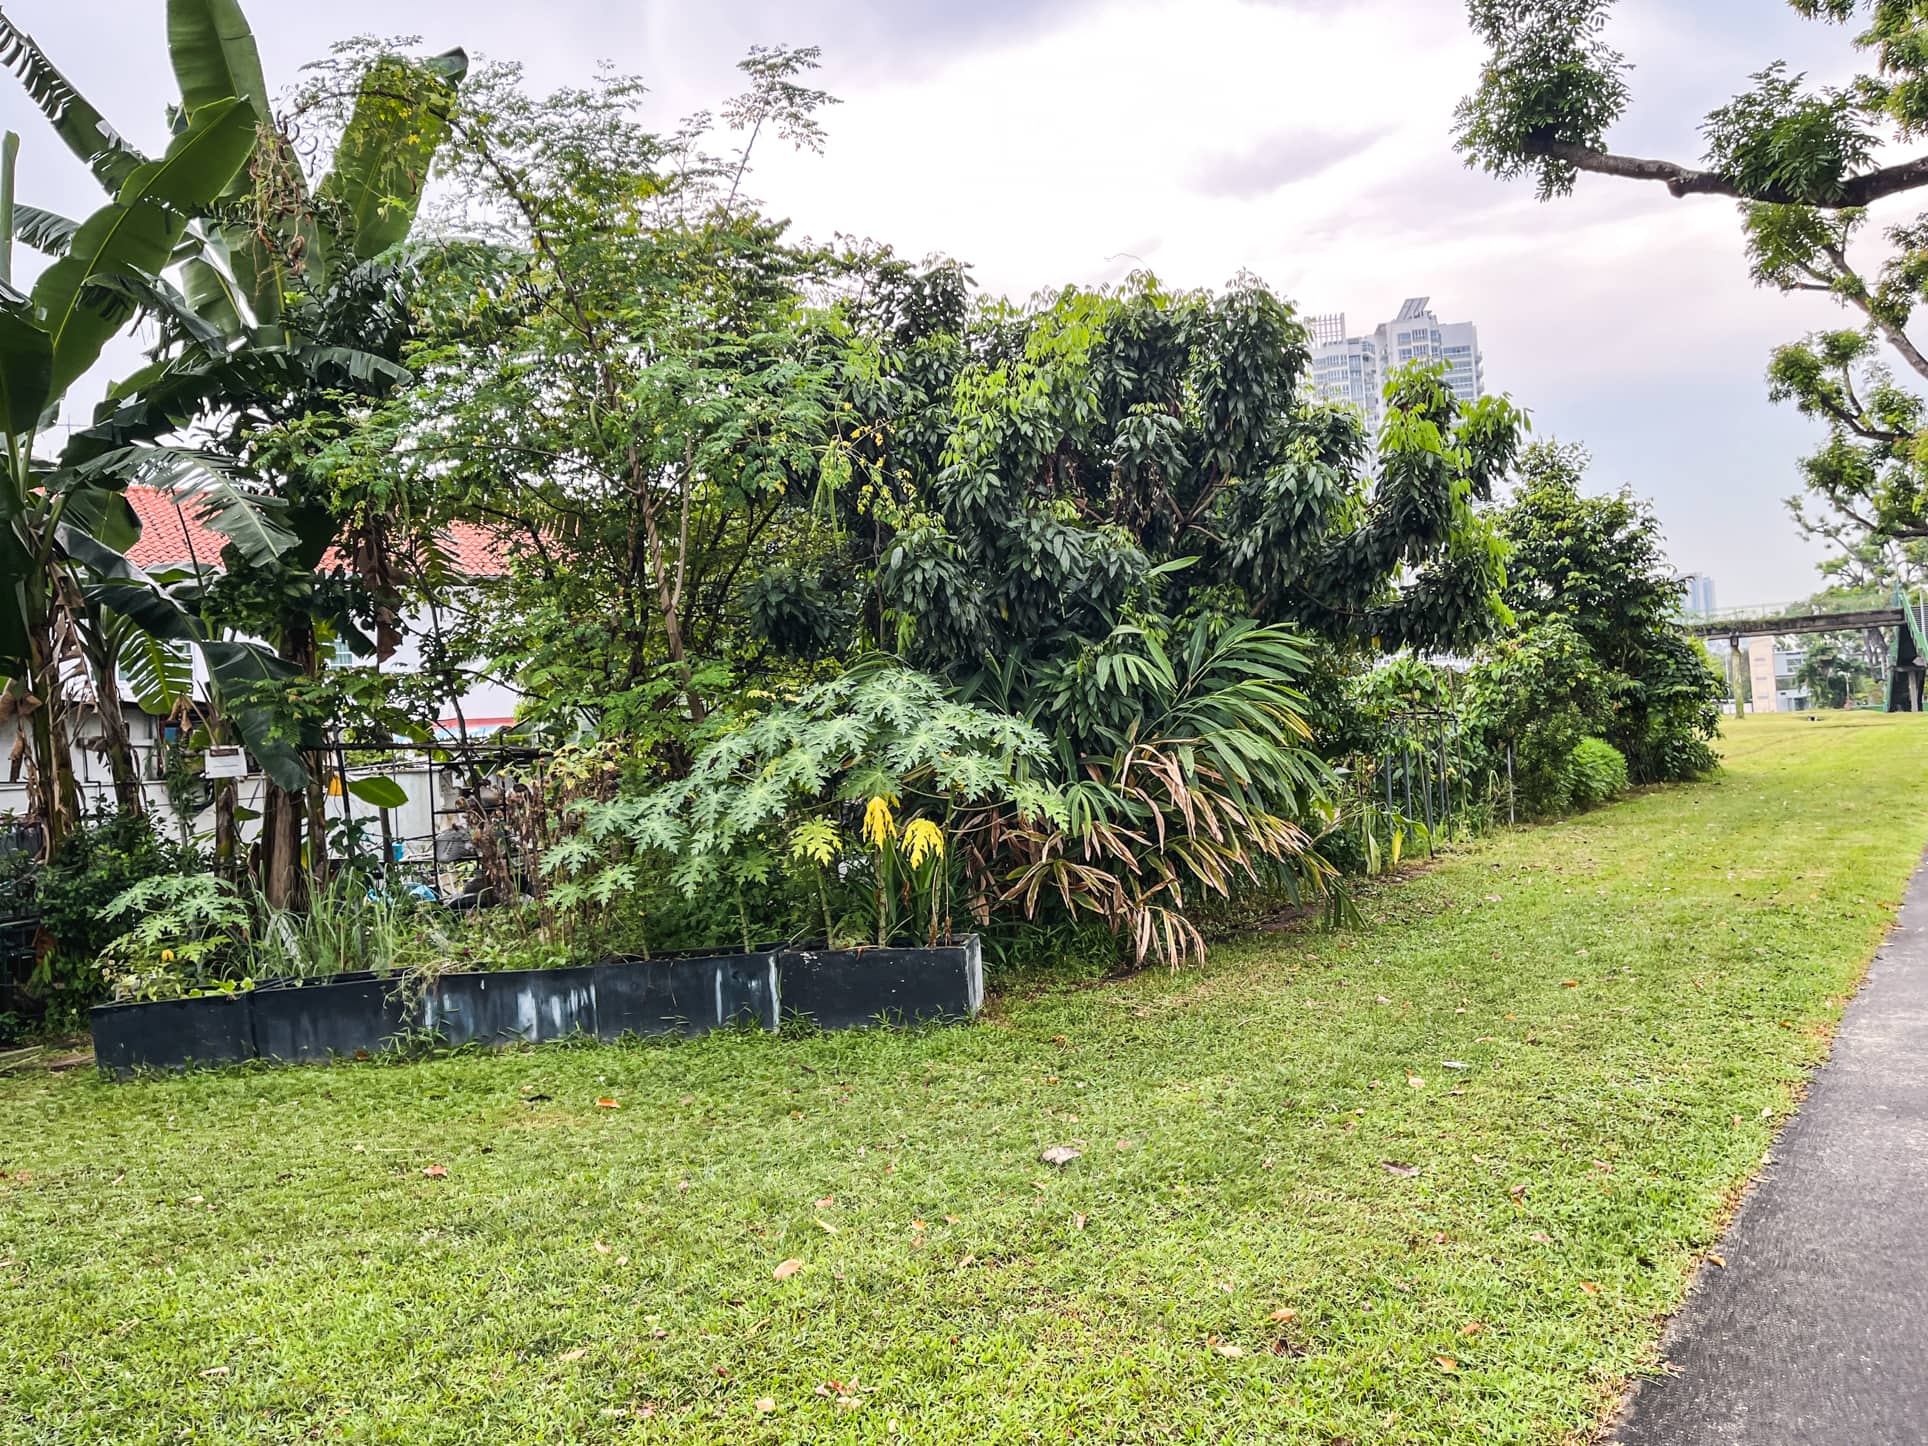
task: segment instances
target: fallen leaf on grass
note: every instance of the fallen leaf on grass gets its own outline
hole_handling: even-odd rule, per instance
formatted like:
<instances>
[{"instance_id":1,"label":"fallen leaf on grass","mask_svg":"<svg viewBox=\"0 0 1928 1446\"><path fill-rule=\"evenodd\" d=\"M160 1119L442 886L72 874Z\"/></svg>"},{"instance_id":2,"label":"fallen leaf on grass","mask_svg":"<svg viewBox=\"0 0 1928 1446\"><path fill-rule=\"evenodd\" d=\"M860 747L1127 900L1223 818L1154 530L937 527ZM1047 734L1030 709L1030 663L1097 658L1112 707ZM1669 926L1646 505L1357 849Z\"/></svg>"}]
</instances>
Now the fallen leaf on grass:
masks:
<instances>
[{"instance_id":1,"label":"fallen leaf on grass","mask_svg":"<svg viewBox=\"0 0 1928 1446\"><path fill-rule=\"evenodd\" d=\"M1580 1286L1581 1290L1590 1295L1597 1295L1600 1291L1600 1285L1589 1281L1581 1281Z\"/></svg>"},{"instance_id":2,"label":"fallen leaf on grass","mask_svg":"<svg viewBox=\"0 0 1928 1446\"><path fill-rule=\"evenodd\" d=\"M214 1378L225 1377L230 1374L230 1368L226 1366L216 1366L202 1370L199 1374L203 1378Z\"/></svg>"},{"instance_id":3,"label":"fallen leaf on grass","mask_svg":"<svg viewBox=\"0 0 1928 1446\"><path fill-rule=\"evenodd\" d=\"M814 1222L821 1230L833 1235L837 1233L837 1228L838 1227L818 1217Z\"/></svg>"},{"instance_id":4,"label":"fallen leaf on grass","mask_svg":"<svg viewBox=\"0 0 1928 1446\"><path fill-rule=\"evenodd\" d=\"M1535 1232L1528 1238L1535 1243L1548 1244L1553 1243L1552 1237L1543 1232Z\"/></svg>"},{"instance_id":5,"label":"fallen leaf on grass","mask_svg":"<svg viewBox=\"0 0 1928 1446\"><path fill-rule=\"evenodd\" d=\"M593 1247L598 1253L608 1255L611 1251L611 1247L598 1239L598 1241L593 1242Z\"/></svg>"},{"instance_id":6,"label":"fallen leaf on grass","mask_svg":"<svg viewBox=\"0 0 1928 1446\"><path fill-rule=\"evenodd\" d=\"M1416 1075L1408 1075L1407 1082L1409 1086L1415 1089L1422 1089L1425 1085L1425 1079Z\"/></svg>"},{"instance_id":7,"label":"fallen leaf on grass","mask_svg":"<svg viewBox=\"0 0 1928 1446\"><path fill-rule=\"evenodd\" d=\"M1482 1322L1476 1321L1470 1321L1460 1329L1461 1336L1475 1336L1483 1333L1486 1328Z\"/></svg>"},{"instance_id":8,"label":"fallen leaf on grass","mask_svg":"<svg viewBox=\"0 0 1928 1446\"><path fill-rule=\"evenodd\" d=\"M967 1254L958 1261L955 1269L961 1270L975 1263L977 1259L974 1254Z\"/></svg>"},{"instance_id":9,"label":"fallen leaf on grass","mask_svg":"<svg viewBox=\"0 0 1928 1446\"><path fill-rule=\"evenodd\" d=\"M1084 1214L1074 1214L1073 1223L1074 1230L1083 1231L1086 1225L1088 1217Z\"/></svg>"},{"instance_id":10,"label":"fallen leaf on grass","mask_svg":"<svg viewBox=\"0 0 1928 1446\"><path fill-rule=\"evenodd\" d=\"M1082 1157L1083 1151L1069 1146L1053 1146L1043 1151L1039 1157L1041 1162L1054 1167L1062 1168Z\"/></svg>"},{"instance_id":11,"label":"fallen leaf on grass","mask_svg":"<svg viewBox=\"0 0 1928 1446\"><path fill-rule=\"evenodd\" d=\"M773 1279L780 1281L785 1280L797 1274L803 1267L803 1262L796 1258L787 1259L776 1266L773 1272Z\"/></svg>"},{"instance_id":12,"label":"fallen leaf on grass","mask_svg":"<svg viewBox=\"0 0 1928 1446\"><path fill-rule=\"evenodd\" d=\"M1436 1363L1441 1370L1448 1372L1457 1372L1459 1368L1459 1363L1455 1358L1441 1355L1435 1357Z\"/></svg>"},{"instance_id":13,"label":"fallen leaf on grass","mask_svg":"<svg viewBox=\"0 0 1928 1446\"><path fill-rule=\"evenodd\" d=\"M763 1397L756 1400L754 1404L755 1410L760 1414L770 1414L776 1410L776 1404L773 1398Z\"/></svg>"},{"instance_id":14,"label":"fallen leaf on grass","mask_svg":"<svg viewBox=\"0 0 1928 1446\"><path fill-rule=\"evenodd\" d=\"M1415 1177L1421 1173L1418 1167L1391 1160L1382 1160L1381 1165L1389 1173L1404 1178Z\"/></svg>"},{"instance_id":15,"label":"fallen leaf on grass","mask_svg":"<svg viewBox=\"0 0 1928 1446\"><path fill-rule=\"evenodd\" d=\"M825 1196L815 1200L814 1205L816 1209L821 1210L827 1209L833 1207L836 1202L834 1196Z\"/></svg>"},{"instance_id":16,"label":"fallen leaf on grass","mask_svg":"<svg viewBox=\"0 0 1928 1446\"><path fill-rule=\"evenodd\" d=\"M1215 1351L1223 1357L1235 1359L1242 1357L1245 1353L1243 1348L1234 1344L1226 1343L1221 1343L1214 1347Z\"/></svg>"},{"instance_id":17,"label":"fallen leaf on grass","mask_svg":"<svg viewBox=\"0 0 1928 1446\"><path fill-rule=\"evenodd\" d=\"M1712 1264L1723 1269L1726 1268L1727 1263L1723 1257L1717 1254L1709 1254L1706 1258Z\"/></svg>"},{"instance_id":18,"label":"fallen leaf on grass","mask_svg":"<svg viewBox=\"0 0 1928 1446\"><path fill-rule=\"evenodd\" d=\"M599 1097L596 1101L596 1107L602 1109L620 1109L620 1103L617 1099L609 1097Z\"/></svg>"},{"instance_id":19,"label":"fallen leaf on grass","mask_svg":"<svg viewBox=\"0 0 1928 1446\"><path fill-rule=\"evenodd\" d=\"M1298 1313L1294 1308L1280 1308L1271 1312L1269 1319L1274 1322L1290 1322L1297 1319Z\"/></svg>"},{"instance_id":20,"label":"fallen leaf on grass","mask_svg":"<svg viewBox=\"0 0 1928 1446\"><path fill-rule=\"evenodd\" d=\"M449 1172L447 1166L437 1165L430 1165L423 1168L423 1175L430 1178L445 1178Z\"/></svg>"},{"instance_id":21,"label":"fallen leaf on grass","mask_svg":"<svg viewBox=\"0 0 1928 1446\"><path fill-rule=\"evenodd\" d=\"M572 1362L584 1358L588 1353L587 1348L574 1348L568 1351L561 1353L558 1359L564 1362Z\"/></svg>"}]
</instances>

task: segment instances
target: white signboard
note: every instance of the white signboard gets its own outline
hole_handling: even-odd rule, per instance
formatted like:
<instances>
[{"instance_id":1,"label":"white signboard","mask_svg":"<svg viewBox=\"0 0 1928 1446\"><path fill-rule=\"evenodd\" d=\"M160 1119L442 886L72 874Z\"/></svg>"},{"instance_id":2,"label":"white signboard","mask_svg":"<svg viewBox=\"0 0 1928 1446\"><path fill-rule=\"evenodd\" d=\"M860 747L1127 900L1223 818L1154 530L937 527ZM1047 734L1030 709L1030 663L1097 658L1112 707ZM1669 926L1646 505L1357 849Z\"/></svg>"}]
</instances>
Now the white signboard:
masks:
<instances>
[{"instance_id":1,"label":"white signboard","mask_svg":"<svg viewBox=\"0 0 1928 1446\"><path fill-rule=\"evenodd\" d=\"M242 778L248 774L246 751L239 746L211 746L206 751L205 773L208 778Z\"/></svg>"}]
</instances>

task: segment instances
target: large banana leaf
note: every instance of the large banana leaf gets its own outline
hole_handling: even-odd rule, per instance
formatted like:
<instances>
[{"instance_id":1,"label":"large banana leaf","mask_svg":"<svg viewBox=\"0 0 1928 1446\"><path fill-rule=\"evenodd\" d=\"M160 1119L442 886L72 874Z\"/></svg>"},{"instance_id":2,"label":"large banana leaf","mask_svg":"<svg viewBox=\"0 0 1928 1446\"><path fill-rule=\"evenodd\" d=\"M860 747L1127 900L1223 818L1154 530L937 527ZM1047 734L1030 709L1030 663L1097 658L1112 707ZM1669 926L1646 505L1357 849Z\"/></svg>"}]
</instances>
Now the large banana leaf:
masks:
<instances>
[{"instance_id":1,"label":"large banana leaf","mask_svg":"<svg viewBox=\"0 0 1928 1446\"><path fill-rule=\"evenodd\" d=\"M53 391L57 395L93 364L104 344L132 315L132 303L93 284L97 278L131 271L152 275L166 266L189 215L218 198L254 148L255 132L251 112L236 99L203 106L160 160L139 165L128 176L116 200L95 213L76 232L69 254L46 268L33 291L38 323L54 341Z\"/></svg>"},{"instance_id":2,"label":"large banana leaf","mask_svg":"<svg viewBox=\"0 0 1928 1446\"><path fill-rule=\"evenodd\" d=\"M297 545L300 539L275 519L270 509L277 500L248 492L225 479L216 479L197 488L197 495L202 501L200 518L204 525L230 541L249 565L258 566L272 562Z\"/></svg>"},{"instance_id":3,"label":"large banana leaf","mask_svg":"<svg viewBox=\"0 0 1928 1446\"><path fill-rule=\"evenodd\" d=\"M56 529L57 538L68 557L79 563L101 579L117 584L146 585L147 575L120 551L105 544L75 524L63 521Z\"/></svg>"},{"instance_id":4,"label":"large banana leaf","mask_svg":"<svg viewBox=\"0 0 1928 1446\"><path fill-rule=\"evenodd\" d=\"M52 391L53 353L52 339L31 320L30 309L23 301L0 305L0 419L9 437L19 437L33 432Z\"/></svg>"},{"instance_id":5,"label":"large banana leaf","mask_svg":"<svg viewBox=\"0 0 1928 1446\"><path fill-rule=\"evenodd\" d=\"M192 616L172 597L149 580L137 581L114 580L85 584L83 591L89 601L128 620L144 632L166 643L185 644L199 641L199 631Z\"/></svg>"},{"instance_id":6,"label":"large banana leaf","mask_svg":"<svg viewBox=\"0 0 1928 1446\"><path fill-rule=\"evenodd\" d=\"M32 206L16 203L13 213L13 232L15 237L37 250L56 258L67 254L78 226L77 222L56 213Z\"/></svg>"},{"instance_id":7,"label":"large banana leaf","mask_svg":"<svg viewBox=\"0 0 1928 1446\"><path fill-rule=\"evenodd\" d=\"M134 699L144 712L156 716L167 716L192 695L194 676L191 650L184 645L165 641L136 626L124 641L118 659L118 670Z\"/></svg>"},{"instance_id":8,"label":"large banana leaf","mask_svg":"<svg viewBox=\"0 0 1928 1446\"><path fill-rule=\"evenodd\" d=\"M203 106L228 97L238 97L254 111L258 125L269 123L269 98L254 37L237 0L167 0L168 48L186 112L190 118Z\"/></svg>"},{"instance_id":9,"label":"large banana leaf","mask_svg":"<svg viewBox=\"0 0 1928 1446\"><path fill-rule=\"evenodd\" d=\"M27 33L22 31L0 10L0 63L16 74L30 98L52 124L62 141L77 155L110 193L117 192L145 158L130 146L76 90Z\"/></svg>"},{"instance_id":10,"label":"large banana leaf","mask_svg":"<svg viewBox=\"0 0 1928 1446\"><path fill-rule=\"evenodd\" d=\"M351 251L357 259L370 260L405 239L413 223L436 151L446 139L456 94L469 65L465 51L455 49L422 61L384 55L366 71L354 111L337 147L333 168L317 189L320 197L340 206Z\"/></svg>"},{"instance_id":11,"label":"large banana leaf","mask_svg":"<svg viewBox=\"0 0 1928 1446\"><path fill-rule=\"evenodd\" d=\"M197 246L196 252L182 262L183 287L190 307L226 337L238 337L246 328L242 295L232 274L229 253L224 236L217 228L197 224L190 225L190 236L184 244Z\"/></svg>"}]
</instances>

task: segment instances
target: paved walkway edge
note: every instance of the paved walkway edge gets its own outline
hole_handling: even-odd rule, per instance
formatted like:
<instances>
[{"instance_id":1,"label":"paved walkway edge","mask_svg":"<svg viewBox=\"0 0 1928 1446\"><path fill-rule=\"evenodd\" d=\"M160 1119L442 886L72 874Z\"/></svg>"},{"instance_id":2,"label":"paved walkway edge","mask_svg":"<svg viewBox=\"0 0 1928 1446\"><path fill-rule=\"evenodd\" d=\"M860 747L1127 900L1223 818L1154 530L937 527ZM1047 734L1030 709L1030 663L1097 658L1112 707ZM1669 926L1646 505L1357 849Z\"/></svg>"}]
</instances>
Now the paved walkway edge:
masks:
<instances>
[{"instance_id":1,"label":"paved walkway edge","mask_svg":"<svg viewBox=\"0 0 1928 1446\"><path fill-rule=\"evenodd\" d=\"M1719 1246L1727 1268L1703 1269L1662 1344L1672 1373L1637 1383L1605 1439L1627 1446L1917 1446L1928 1441L1928 868L1927 862L1912 877L1896 923L1843 1017L1830 1057L1812 1076L1805 1100L1775 1145Z\"/></svg>"}]
</instances>

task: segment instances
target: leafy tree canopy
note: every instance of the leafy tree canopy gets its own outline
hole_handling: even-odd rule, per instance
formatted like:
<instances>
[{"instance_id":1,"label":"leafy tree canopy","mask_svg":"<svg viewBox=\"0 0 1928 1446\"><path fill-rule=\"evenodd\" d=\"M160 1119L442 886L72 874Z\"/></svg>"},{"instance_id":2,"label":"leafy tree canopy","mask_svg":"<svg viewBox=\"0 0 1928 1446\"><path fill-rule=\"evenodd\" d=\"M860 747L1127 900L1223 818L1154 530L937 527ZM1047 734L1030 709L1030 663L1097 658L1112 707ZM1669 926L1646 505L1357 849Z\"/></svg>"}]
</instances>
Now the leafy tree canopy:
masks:
<instances>
[{"instance_id":1,"label":"leafy tree canopy","mask_svg":"<svg viewBox=\"0 0 1928 1446\"><path fill-rule=\"evenodd\" d=\"M1629 106L1628 59L1605 39L1613 0L1468 0L1471 25L1490 50L1478 87L1458 108L1458 143L1469 162L1505 179L1531 177L1542 199L1568 194L1582 172L1664 185L1674 196L1715 195L1739 200L1754 279L1764 287L1827 294L1851 314L1852 326L1817 334L1778 350L1769 369L1770 394L1826 425L1828 441L1802 465L1821 525L1838 522L1864 538L1928 537L1928 477L1920 444L1921 399L1895 379L1892 362L1928 381L1928 358L1908 333L1915 311L1928 296L1928 214L1885 228L1886 256L1870 274L1850 261L1850 247L1871 227L1870 205L1928 186L1928 154L1920 154L1928 124L1928 13L1914 0L1788 0L1794 10L1818 23L1857 26L1853 43L1870 65L1843 87L1816 86L1784 61L1771 64L1705 117L1700 164L1627 155L1611 149L1607 135Z\"/></svg>"},{"instance_id":2,"label":"leafy tree canopy","mask_svg":"<svg viewBox=\"0 0 1928 1446\"><path fill-rule=\"evenodd\" d=\"M1622 752L1637 783L1690 777L1713 766L1708 744L1717 730L1724 685L1677 622L1682 585L1666 562L1659 525L1650 508L1626 490L1607 496L1587 496L1580 489L1590 457L1578 446L1547 442L1527 447L1520 461L1518 486L1498 522L1511 548L1504 597L1529 640L1556 623L1561 630L1558 648L1545 640L1518 651L1536 677L1556 655L1563 669L1583 653L1587 670L1572 672L1575 691L1598 701L1581 709L1576 725L1598 733ZM1491 691L1508 708L1531 707L1531 691L1508 683Z\"/></svg>"}]
</instances>

